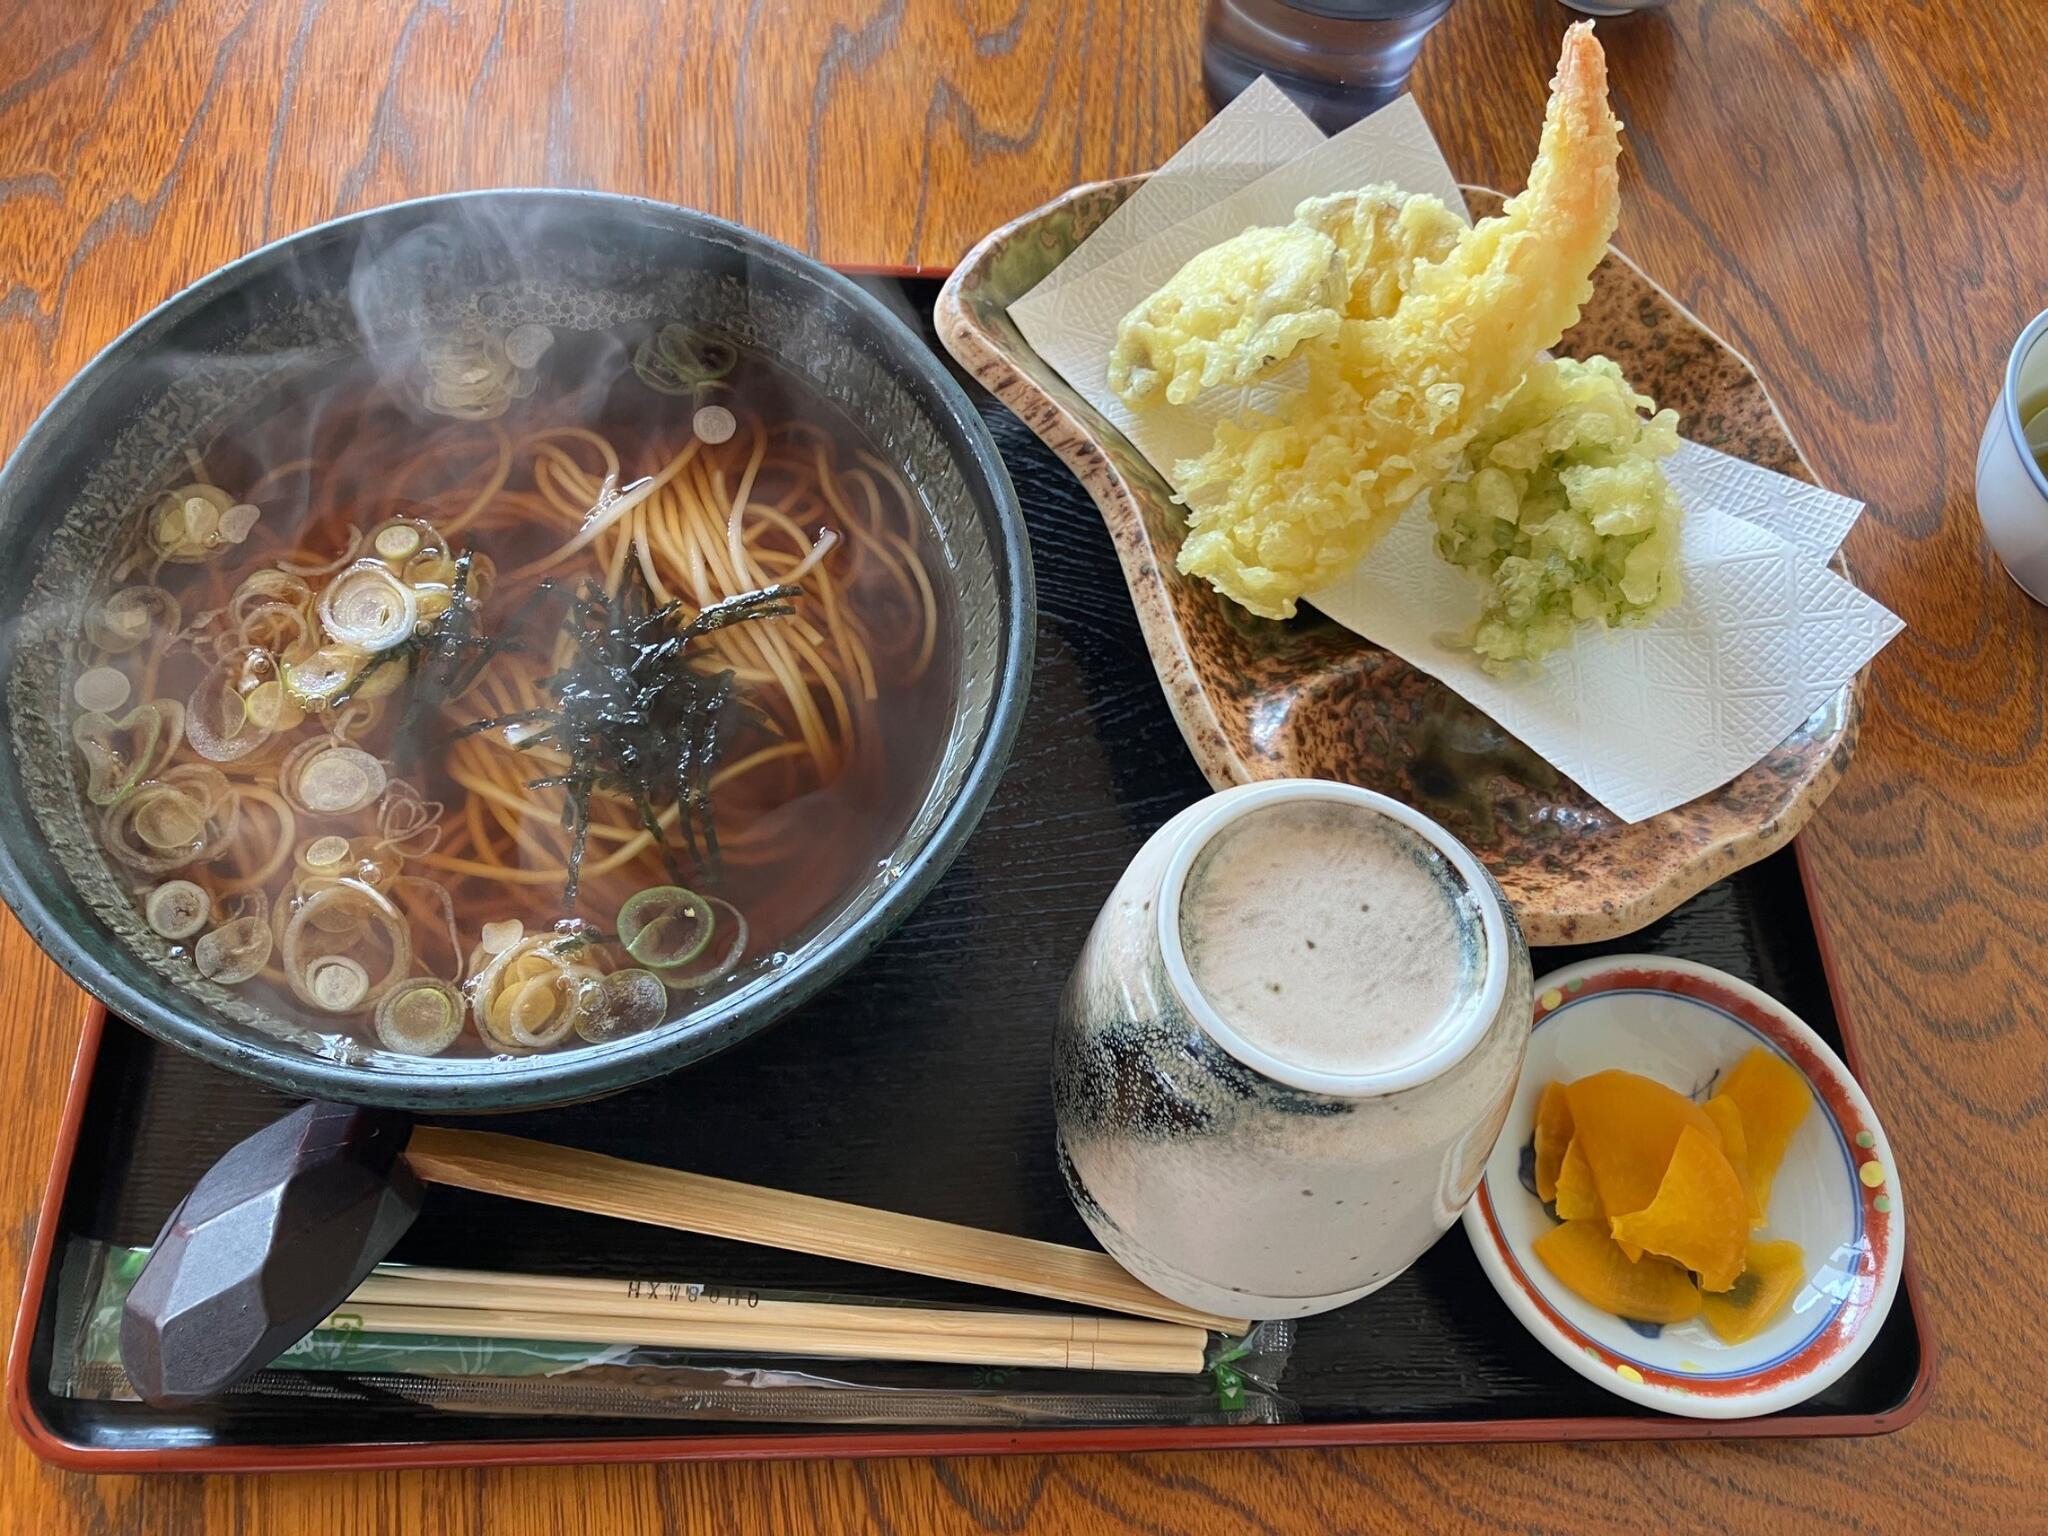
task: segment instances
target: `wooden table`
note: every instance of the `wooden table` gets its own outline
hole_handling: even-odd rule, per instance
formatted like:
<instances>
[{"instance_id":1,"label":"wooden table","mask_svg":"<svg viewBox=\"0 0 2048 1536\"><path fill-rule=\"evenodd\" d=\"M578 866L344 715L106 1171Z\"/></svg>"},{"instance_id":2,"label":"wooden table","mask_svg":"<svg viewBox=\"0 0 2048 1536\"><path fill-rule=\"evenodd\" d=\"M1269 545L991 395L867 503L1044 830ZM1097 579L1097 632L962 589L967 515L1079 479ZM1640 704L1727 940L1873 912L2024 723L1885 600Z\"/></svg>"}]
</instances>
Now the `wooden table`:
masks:
<instances>
[{"instance_id":1,"label":"wooden table","mask_svg":"<svg viewBox=\"0 0 2048 1536\"><path fill-rule=\"evenodd\" d=\"M2048 1521L2048 1323L2048 1133L2048 612L2025 601L1984 548L1972 507L1974 448L2012 337L2048 299L2048 128L2042 114L2048 11L2035 0L1680 0L1664 15L1601 24L1629 137L1619 243L1755 360L1824 480L1872 504L1848 548L1859 576L1912 626L1879 660L1856 768L1807 834L1879 1104L1914 1192L1914 1240L1945 1357L1933 1409L1903 1434L1874 1442L1488 1449L100 1481L51 1472L9 1438L0 1451L0 1522L9 1531L708 1531L979 1528L1015 1532L1654 1527L2032 1529ZM1153 166L1203 121L1195 0L535 0L0 0L0 444L10 445L64 379L145 308L258 242L335 214L408 195L478 185L555 183L649 193L743 220L834 262L947 264L983 230L1079 181ZM1461 177L1519 186L1564 12L1553 0L1461 0L1426 47L1415 88ZM9 1328L84 999L0 916L0 1323Z\"/></svg>"}]
</instances>

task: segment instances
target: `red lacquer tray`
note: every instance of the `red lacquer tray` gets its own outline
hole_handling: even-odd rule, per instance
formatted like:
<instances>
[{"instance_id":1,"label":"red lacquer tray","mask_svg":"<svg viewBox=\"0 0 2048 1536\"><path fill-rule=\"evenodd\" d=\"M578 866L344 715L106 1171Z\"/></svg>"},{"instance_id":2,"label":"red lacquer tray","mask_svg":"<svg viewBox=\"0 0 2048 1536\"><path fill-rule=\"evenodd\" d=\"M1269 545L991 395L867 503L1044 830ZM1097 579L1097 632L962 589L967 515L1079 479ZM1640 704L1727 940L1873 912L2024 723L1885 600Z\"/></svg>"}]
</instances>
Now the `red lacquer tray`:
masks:
<instances>
[{"instance_id":1,"label":"red lacquer tray","mask_svg":"<svg viewBox=\"0 0 2048 1536\"><path fill-rule=\"evenodd\" d=\"M1082 488L1016 419L973 385L1027 509L1040 590L1038 661L1021 741L990 811L958 864L902 930L838 986L762 1036L672 1078L593 1104L495 1121L506 1130L687 1169L1084 1245L1053 1160L1048 1069L1050 1023L1066 967L1118 873L1152 829L1206 789L1159 694L1108 537ZM1301 1417L1287 1424L878 1429L453 1413L390 1400L229 1400L176 1412L52 1393L59 1255L72 1238L146 1244L191 1180L227 1147L289 1105L96 1016L82 1040L9 1360L10 1421L38 1455L71 1468L119 1473L576 1461L959 1454L1448 1442L1869 1435L1897 1429L1923 1410L1934 1380L1934 1351L1909 1253L1904 1291L1873 1347L1850 1373L1804 1407L1762 1420L1698 1421L1662 1417L1611 1396L1564 1368L1523 1332L1485 1280L1459 1230L1375 1298L1304 1324L1281 1388ZM722 1282L931 1298L1004 1299L652 1229L436 1189L398 1258L473 1267L689 1275ZM1858 1068L1854 1031L1834 1005L1828 946L1794 847L1719 884L1643 932L1602 947L1538 952L1538 971L1596 952L1651 951L1722 967L1783 999ZM912 323L924 326L938 285L924 275L872 280Z\"/></svg>"}]
</instances>

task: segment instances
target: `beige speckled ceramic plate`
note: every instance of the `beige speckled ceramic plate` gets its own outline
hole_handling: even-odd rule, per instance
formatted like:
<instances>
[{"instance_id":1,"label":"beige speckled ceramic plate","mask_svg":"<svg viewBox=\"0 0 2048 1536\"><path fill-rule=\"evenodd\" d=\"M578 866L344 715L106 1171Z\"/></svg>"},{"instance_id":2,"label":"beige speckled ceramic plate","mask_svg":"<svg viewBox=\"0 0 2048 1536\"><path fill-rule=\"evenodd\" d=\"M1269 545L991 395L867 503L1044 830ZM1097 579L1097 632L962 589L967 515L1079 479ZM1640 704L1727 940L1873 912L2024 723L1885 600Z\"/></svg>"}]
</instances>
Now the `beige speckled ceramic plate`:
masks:
<instances>
[{"instance_id":1,"label":"beige speckled ceramic plate","mask_svg":"<svg viewBox=\"0 0 2048 1536\"><path fill-rule=\"evenodd\" d=\"M989 235L963 260L937 301L937 331L961 363L1030 425L1091 491L1113 536L1165 695L1200 766L1216 788L1276 776L1315 776L1363 785L1420 807L1459 834L1496 874L1533 944L1585 943L1634 931L1718 879L1787 843L1839 780L1855 743L1860 678L1753 768L1716 792L1646 822L1625 824L1444 685L1318 615L1282 623L1255 619L1175 569L1184 523L1159 472L1030 348L1008 317L1007 306L1030 289L1143 182L1132 178L1083 186ZM1615 251L1596 272L1594 296L1559 351L1615 357L1636 386L1679 412L1687 437L1784 473L1813 478L1749 363ZM1466 195L1476 216L1497 210L1501 194L1473 187Z\"/></svg>"}]
</instances>

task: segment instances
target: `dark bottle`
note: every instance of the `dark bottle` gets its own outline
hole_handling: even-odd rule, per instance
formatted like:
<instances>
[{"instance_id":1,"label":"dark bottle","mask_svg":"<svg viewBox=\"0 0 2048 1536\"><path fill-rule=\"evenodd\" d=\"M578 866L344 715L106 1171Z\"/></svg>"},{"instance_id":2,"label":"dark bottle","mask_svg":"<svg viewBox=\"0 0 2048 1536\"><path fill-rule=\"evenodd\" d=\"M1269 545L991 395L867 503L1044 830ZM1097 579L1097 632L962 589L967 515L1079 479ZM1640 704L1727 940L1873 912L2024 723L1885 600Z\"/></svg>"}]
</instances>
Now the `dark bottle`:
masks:
<instances>
[{"instance_id":1,"label":"dark bottle","mask_svg":"<svg viewBox=\"0 0 2048 1536\"><path fill-rule=\"evenodd\" d=\"M1390 101L1404 89L1425 35L1449 8L1453 0L1208 0L1203 33L1203 79L1213 103L1220 108L1265 73L1329 133L1345 127Z\"/></svg>"}]
</instances>

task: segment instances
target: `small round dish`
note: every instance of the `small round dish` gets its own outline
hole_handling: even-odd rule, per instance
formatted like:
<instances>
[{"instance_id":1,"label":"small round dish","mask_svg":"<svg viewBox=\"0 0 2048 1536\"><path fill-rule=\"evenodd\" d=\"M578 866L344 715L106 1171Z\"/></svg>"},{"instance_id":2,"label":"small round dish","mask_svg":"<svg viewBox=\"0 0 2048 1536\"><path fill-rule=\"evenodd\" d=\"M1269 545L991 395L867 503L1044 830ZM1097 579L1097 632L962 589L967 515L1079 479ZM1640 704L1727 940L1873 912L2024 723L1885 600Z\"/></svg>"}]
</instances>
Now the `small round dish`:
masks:
<instances>
[{"instance_id":1,"label":"small round dish","mask_svg":"<svg viewBox=\"0 0 2048 1536\"><path fill-rule=\"evenodd\" d=\"M1668 1413L1705 1418L1751 1417L1795 1406L1834 1382L1858 1359L1882 1326L1902 1279L1905 1220L1894 1158L1867 1099L1835 1053L1789 1010L1756 988L1707 966L1654 956L1613 956L1569 966L1538 980L1534 1027L1516 1100L1463 1222L1482 1266L1511 1310L1546 1348L1581 1375L1627 1399ZM1769 1225L1756 1237L1792 1239L1806 1254L1809 1278L1782 1314L1754 1338L1736 1346L1723 1343L1700 1321L1662 1326L1627 1322L1582 1301L1553 1278L1531 1247L1555 1220L1534 1192L1531 1140L1536 1101L1544 1085L1612 1067L1638 1072L1703 1101L1718 1077L1758 1044L1776 1052L1806 1076L1817 1104L1795 1134L1772 1187Z\"/></svg>"}]
</instances>

